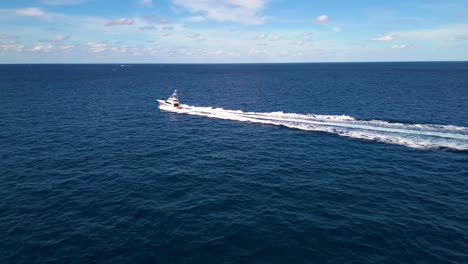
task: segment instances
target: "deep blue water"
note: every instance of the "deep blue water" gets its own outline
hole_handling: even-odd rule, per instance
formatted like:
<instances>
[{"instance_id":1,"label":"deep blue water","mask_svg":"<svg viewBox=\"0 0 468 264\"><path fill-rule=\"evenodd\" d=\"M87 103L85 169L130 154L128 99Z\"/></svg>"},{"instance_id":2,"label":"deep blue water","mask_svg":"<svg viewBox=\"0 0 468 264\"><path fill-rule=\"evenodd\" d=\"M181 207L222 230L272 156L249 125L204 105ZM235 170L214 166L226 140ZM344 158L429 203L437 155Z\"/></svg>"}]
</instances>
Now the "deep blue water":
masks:
<instances>
[{"instance_id":1,"label":"deep blue water","mask_svg":"<svg viewBox=\"0 0 468 264\"><path fill-rule=\"evenodd\" d=\"M158 108L155 99L168 97L174 88L179 88L181 101L186 104L260 113L277 112L339 116L344 115L361 120L381 120L389 123L452 125L463 131L468 125L468 63L439 63L258 64L236 65L105 65L0 65L0 263L370 263L468 263L468 151L434 147L422 148L345 136L321 131L310 131L269 124L254 123L163 111ZM410 135L410 141L419 142L419 135Z\"/></svg>"}]
</instances>

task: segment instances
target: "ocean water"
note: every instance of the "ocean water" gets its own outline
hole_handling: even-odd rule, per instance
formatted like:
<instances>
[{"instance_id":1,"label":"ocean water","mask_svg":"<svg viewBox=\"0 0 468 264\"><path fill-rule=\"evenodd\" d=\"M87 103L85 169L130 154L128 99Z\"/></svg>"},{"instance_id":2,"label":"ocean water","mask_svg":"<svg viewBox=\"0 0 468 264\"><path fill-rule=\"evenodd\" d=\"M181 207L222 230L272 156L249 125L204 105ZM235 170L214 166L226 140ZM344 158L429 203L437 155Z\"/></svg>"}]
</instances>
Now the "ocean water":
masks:
<instances>
[{"instance_id":1,"label":"ocean water","mask_svg":"<svg viewBox=\"0 0 468 264\"><path fill-rule=\"evenodd\" d=\"M0 65L0 263L463 263L468 260L468 63L433 62L429 63L371 63L196 65ZM177 87L184 109L159 108L155 99L166 99Z\"/></svg>"}]
</instances>

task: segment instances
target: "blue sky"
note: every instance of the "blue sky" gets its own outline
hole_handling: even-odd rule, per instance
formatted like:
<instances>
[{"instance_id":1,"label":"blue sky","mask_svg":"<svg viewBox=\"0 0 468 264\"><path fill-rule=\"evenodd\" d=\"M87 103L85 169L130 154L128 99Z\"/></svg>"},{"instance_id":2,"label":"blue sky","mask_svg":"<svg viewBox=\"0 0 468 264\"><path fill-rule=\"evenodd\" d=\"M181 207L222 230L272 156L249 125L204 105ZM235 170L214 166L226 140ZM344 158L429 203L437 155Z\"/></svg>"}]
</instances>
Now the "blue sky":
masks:
<instances>
[{"instance_id":1,"label":"blue sky","mask_svg":"<svg viewBox=\"0 0 468 264\"><path fill-rule=\"evenodd\" d=\"M406 0L382 1L378 0L356 1L332 0L130 0L123 1L97 0L18 0L0 2L0 63L190 63L285 62L338 62L361 61L409 61L468 60L468 0L440 1L410 1Z\"/></svg>"}]
</instances>

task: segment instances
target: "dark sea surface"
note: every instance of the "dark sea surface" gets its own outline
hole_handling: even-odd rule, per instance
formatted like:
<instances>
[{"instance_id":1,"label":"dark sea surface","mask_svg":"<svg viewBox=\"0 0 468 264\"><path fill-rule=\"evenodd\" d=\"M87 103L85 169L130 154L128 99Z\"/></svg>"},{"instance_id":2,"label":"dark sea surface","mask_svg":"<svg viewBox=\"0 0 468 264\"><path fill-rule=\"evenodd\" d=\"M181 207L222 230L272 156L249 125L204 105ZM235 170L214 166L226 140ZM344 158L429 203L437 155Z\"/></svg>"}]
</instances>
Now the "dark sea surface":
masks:
<instances>
[{"instance_id":1,"label":"dark sea surface","mask_svg":"<svg viewBox=\"0 0 468 264\"><path fill-rule=\"evenodd\" d=\"M371 63L198 65L0 65L0 263L422 263L468 263L468 63L433 62L429 63ZM176 87L185 108L176 112L159 109L155 99L166 99Z\"/></svg>"}]
</instances>

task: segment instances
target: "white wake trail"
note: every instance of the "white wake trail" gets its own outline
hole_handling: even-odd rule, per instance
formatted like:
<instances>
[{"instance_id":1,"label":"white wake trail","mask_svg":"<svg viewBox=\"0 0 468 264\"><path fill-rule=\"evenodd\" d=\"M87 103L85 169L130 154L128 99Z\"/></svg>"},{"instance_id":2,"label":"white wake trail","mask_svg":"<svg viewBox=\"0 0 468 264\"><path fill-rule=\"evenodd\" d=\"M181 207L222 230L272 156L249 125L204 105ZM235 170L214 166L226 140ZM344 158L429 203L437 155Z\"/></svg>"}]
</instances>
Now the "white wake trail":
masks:
<instances>
[{"instance_id":1,"label":"white wake trail","mask_svg":"<svg viewBox=\"0 0 468 264\"><path fill-rule=\"evenodd\" d=\"M423 149L438 148L444 148L464 151L468 150L468 127L454 126L450 125L416 124L394 123L381 120L359 120L349 116L343 115L309 115L278 112L261 113L263 112L244 112L240 110L228 110L220 108L200 107L186 105L182 105L182 109L164 106L158 107L162 110L193 115L203 116L222 119L284 126L286 127L310 131L318 131L332 133L342 136L402 145L410 147Z\"/></svg>"}]
</instances>

